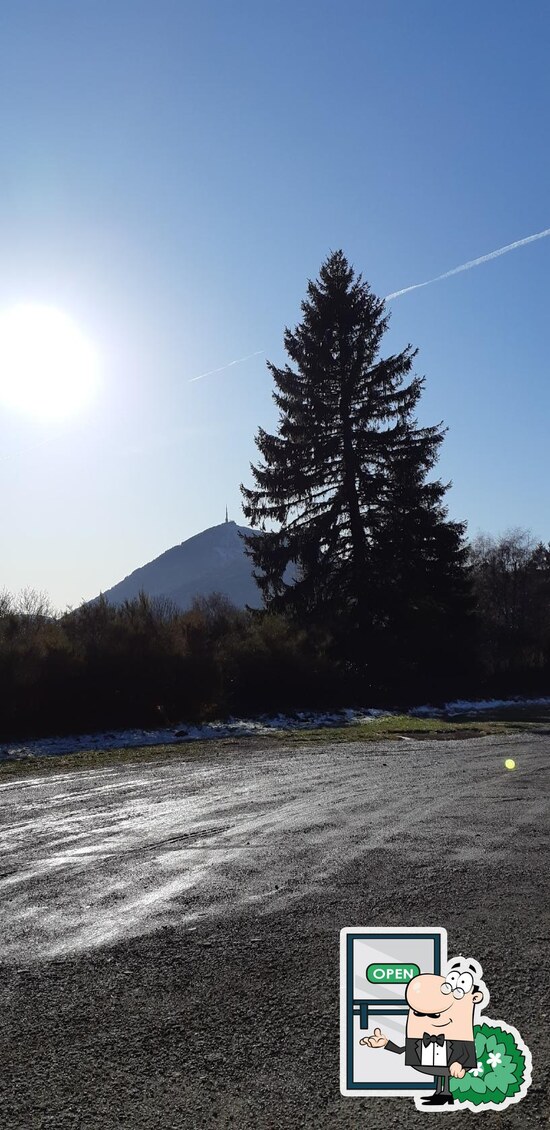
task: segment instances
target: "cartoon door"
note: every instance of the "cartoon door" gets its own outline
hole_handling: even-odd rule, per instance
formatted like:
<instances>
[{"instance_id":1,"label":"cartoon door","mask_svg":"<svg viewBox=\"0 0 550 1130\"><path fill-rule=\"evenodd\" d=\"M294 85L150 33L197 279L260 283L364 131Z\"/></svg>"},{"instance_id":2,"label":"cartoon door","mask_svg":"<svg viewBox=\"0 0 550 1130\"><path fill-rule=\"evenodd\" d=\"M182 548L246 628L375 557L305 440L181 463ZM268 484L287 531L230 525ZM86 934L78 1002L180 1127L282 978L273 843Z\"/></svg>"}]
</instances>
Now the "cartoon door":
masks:
<instances>
[{"instance_id":1,"label":"cartoon door","mask_svg":"<svg viewBox=\"0 0 550 1130\"><path fill-rule=\"evenodd\" d=\"M397 1046L404 1046L408 1011L405 993L408 982L419 973L440 973L447 960L446 932L443 928L389 929L346 927L341 932L341 1026L340 1045L341 1055L340 1088L343 1095L378 1094L410 1095L415 1092L434 1091L434 1078L405 1065L403 1056L381 1049L373 1049L359 1043L361 1038L378 1026Z\"/></svg>"}]
</instances>

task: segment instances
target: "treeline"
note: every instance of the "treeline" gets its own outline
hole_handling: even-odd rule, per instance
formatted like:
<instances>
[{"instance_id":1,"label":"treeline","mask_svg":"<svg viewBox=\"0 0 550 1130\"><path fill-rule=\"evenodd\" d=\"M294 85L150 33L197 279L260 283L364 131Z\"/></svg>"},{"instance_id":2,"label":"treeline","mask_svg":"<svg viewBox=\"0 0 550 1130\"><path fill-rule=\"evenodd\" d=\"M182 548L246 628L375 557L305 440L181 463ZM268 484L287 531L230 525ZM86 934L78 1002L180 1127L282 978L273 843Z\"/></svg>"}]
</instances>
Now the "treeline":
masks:
<instances>
[{"instance_id":1,"label":"treeline","mask_svg":"<svg viewBox=\"0 0 550 1130\"><path fill-rule=\"evenodd\" d=\"M479 534L470 547L469 555L472 589L475 602L475 628L473 658L476 675L482 686L498 694L533 693L550 693L550 544L535 543L528 531L514 530L497 539Z\"/></svg>"},{"instance_id":2,"label":"treeline","mask_svg":"<svg viewBox=\"0 0 550 1130\"><path fill-rule=\"evenodd\" d=\"M237 609L220 593L196 599L190 611L182 612L166 600L149 598L145 593L117 608L102 598L61 616L53 616L45 598L26 591L18 601L5 594L0 599L0 740L129 727L150 728L205 721L235 712L260 712L296 706L304 701L320 706L331 693L331 669L325 658L323 641L308 637L279 616L260 616Z\"/></svg>"},{"instance_id":3,"label":"treeline","mask_svg":"<svg viewBox=\"0 0 550 1130\"><path fill-rule=\"evenodd\" d=\"M407 652L402 639L394 638L395 662L373 667L368 678L342 655L337 634L328 627L300 627L286 614L239 611L219 594L195 600L192 609L184 613L167 601L142 596L117 608L104 599L55 616L44 597L27 591L18 598L0 595L0 741L116 728L173 726L241 714L309 708L328 708L349 704L405 708L421 701L442 701L448 697L545 693L550 685L550 546L536 545L525 531L514 531L496 540L482 535L469 546L467 567L474 600L467 636L469 650L461 655L458 667L441 670L439 655L429 656L421 641L410 640ZM385 639L385 657L392 655L392 639Z\"/></svg>"}]
</instances>

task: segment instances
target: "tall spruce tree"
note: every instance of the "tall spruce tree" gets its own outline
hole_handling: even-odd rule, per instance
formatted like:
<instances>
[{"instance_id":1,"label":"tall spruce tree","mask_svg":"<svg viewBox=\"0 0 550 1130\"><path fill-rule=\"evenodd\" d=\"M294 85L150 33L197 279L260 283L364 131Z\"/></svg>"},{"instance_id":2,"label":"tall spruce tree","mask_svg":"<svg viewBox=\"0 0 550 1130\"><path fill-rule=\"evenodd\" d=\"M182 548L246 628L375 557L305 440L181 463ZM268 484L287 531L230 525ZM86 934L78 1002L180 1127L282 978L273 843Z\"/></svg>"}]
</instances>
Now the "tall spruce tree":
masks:
<instances>
[{"instance_id":1,"label":"tall spruce tree","mask_svg":"<svg viewBox=\"0 0 550 1130\"><path fill-rule=\"evenodd\" d=\"M382 641L399 640L402 649L410 649L416 630L464 615L468 599L463 524L447 521L443 498L448 486L426 478L434 466L445 431L441 425L420 428L414 415L425 381L416 375L405 384L417 352L409 344L401 353L380 358L380 345L389 320L383 299L377 298L348 263L342 251L336 251L323 264L318 281L308 283L308 297L302 304L303 320L294 331L284 330L285 349L294 366L279 368L267 362L277 388L272 395L279 410L278 432L274 436L259 428L255 441L264 461L251 468L256 487L242 487L244 515L260 532L244 541L267 609L286 612L301 620L336 624L349 653L366 659ZM290 580L285 571L293 562L296 579ZM266 523L278 524L279 530L266 530Z\"/></svg>"}]
</instances>

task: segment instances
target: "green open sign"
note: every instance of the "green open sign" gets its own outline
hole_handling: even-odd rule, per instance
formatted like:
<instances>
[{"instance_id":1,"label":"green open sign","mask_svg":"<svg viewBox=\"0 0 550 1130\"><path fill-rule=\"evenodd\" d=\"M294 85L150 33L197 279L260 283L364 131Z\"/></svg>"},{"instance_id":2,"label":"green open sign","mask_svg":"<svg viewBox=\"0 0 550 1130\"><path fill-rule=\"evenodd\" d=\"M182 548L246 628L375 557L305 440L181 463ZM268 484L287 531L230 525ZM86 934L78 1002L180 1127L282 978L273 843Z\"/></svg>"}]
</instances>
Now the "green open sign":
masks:
<instances>
[{"instance_id":1,"label":"green open sign","mask_svg":"<svg viewBox=\"0 0 550 1130\"><path fill-rule=\"evenodd\" d=\"M420 974L420 969L416 963L401 964L375 963L368 966L366 973L367 979L370 983L377 984L386 984L405 983L409 981L414 977Z\"/></svg>"}]
</instances>

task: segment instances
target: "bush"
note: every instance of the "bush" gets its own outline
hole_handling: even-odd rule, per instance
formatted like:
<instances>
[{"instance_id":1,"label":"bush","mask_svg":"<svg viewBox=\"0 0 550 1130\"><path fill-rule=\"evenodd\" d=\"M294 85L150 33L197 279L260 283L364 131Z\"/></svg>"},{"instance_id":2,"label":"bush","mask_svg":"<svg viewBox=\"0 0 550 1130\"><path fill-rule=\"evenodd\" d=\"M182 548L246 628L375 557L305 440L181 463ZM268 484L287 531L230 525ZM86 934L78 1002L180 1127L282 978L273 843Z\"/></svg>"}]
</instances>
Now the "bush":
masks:
<instances>
[{"instance_id":1,"label":"bush","mask_svg":"<svg viewBox=\"0 0 550 1130\"><path fill-rule=\"evenodd\" d=\"M500 1105L508 1101L529 1085L530 1077L527 1060L529 1054L520 1038L516 1037L513 1031L490 1022L474 1026L475 1045L478 1067L468 1071L462 1079L450 1079L450 1089L456 1101L463 1103L468 1102L477 1107L488 1103Z\"/></svg>"},{"instance_id":2,"label":"bush","mask_svg":"<svg viewBox=\"0 0 550 1130\"><path fill-rule=\"evenodd\" d=\"M318 641L304 630L296 628L286 617L273 613L251 619L244 630L231 632L218 644L217 655L226 706L232 711L245 711L256 712L291 709L302 706L312 708L329 705L332 696L335 705L339 696L334 690L335 676L334 668L324 656Z\"/></svg>"}]
</instances>

